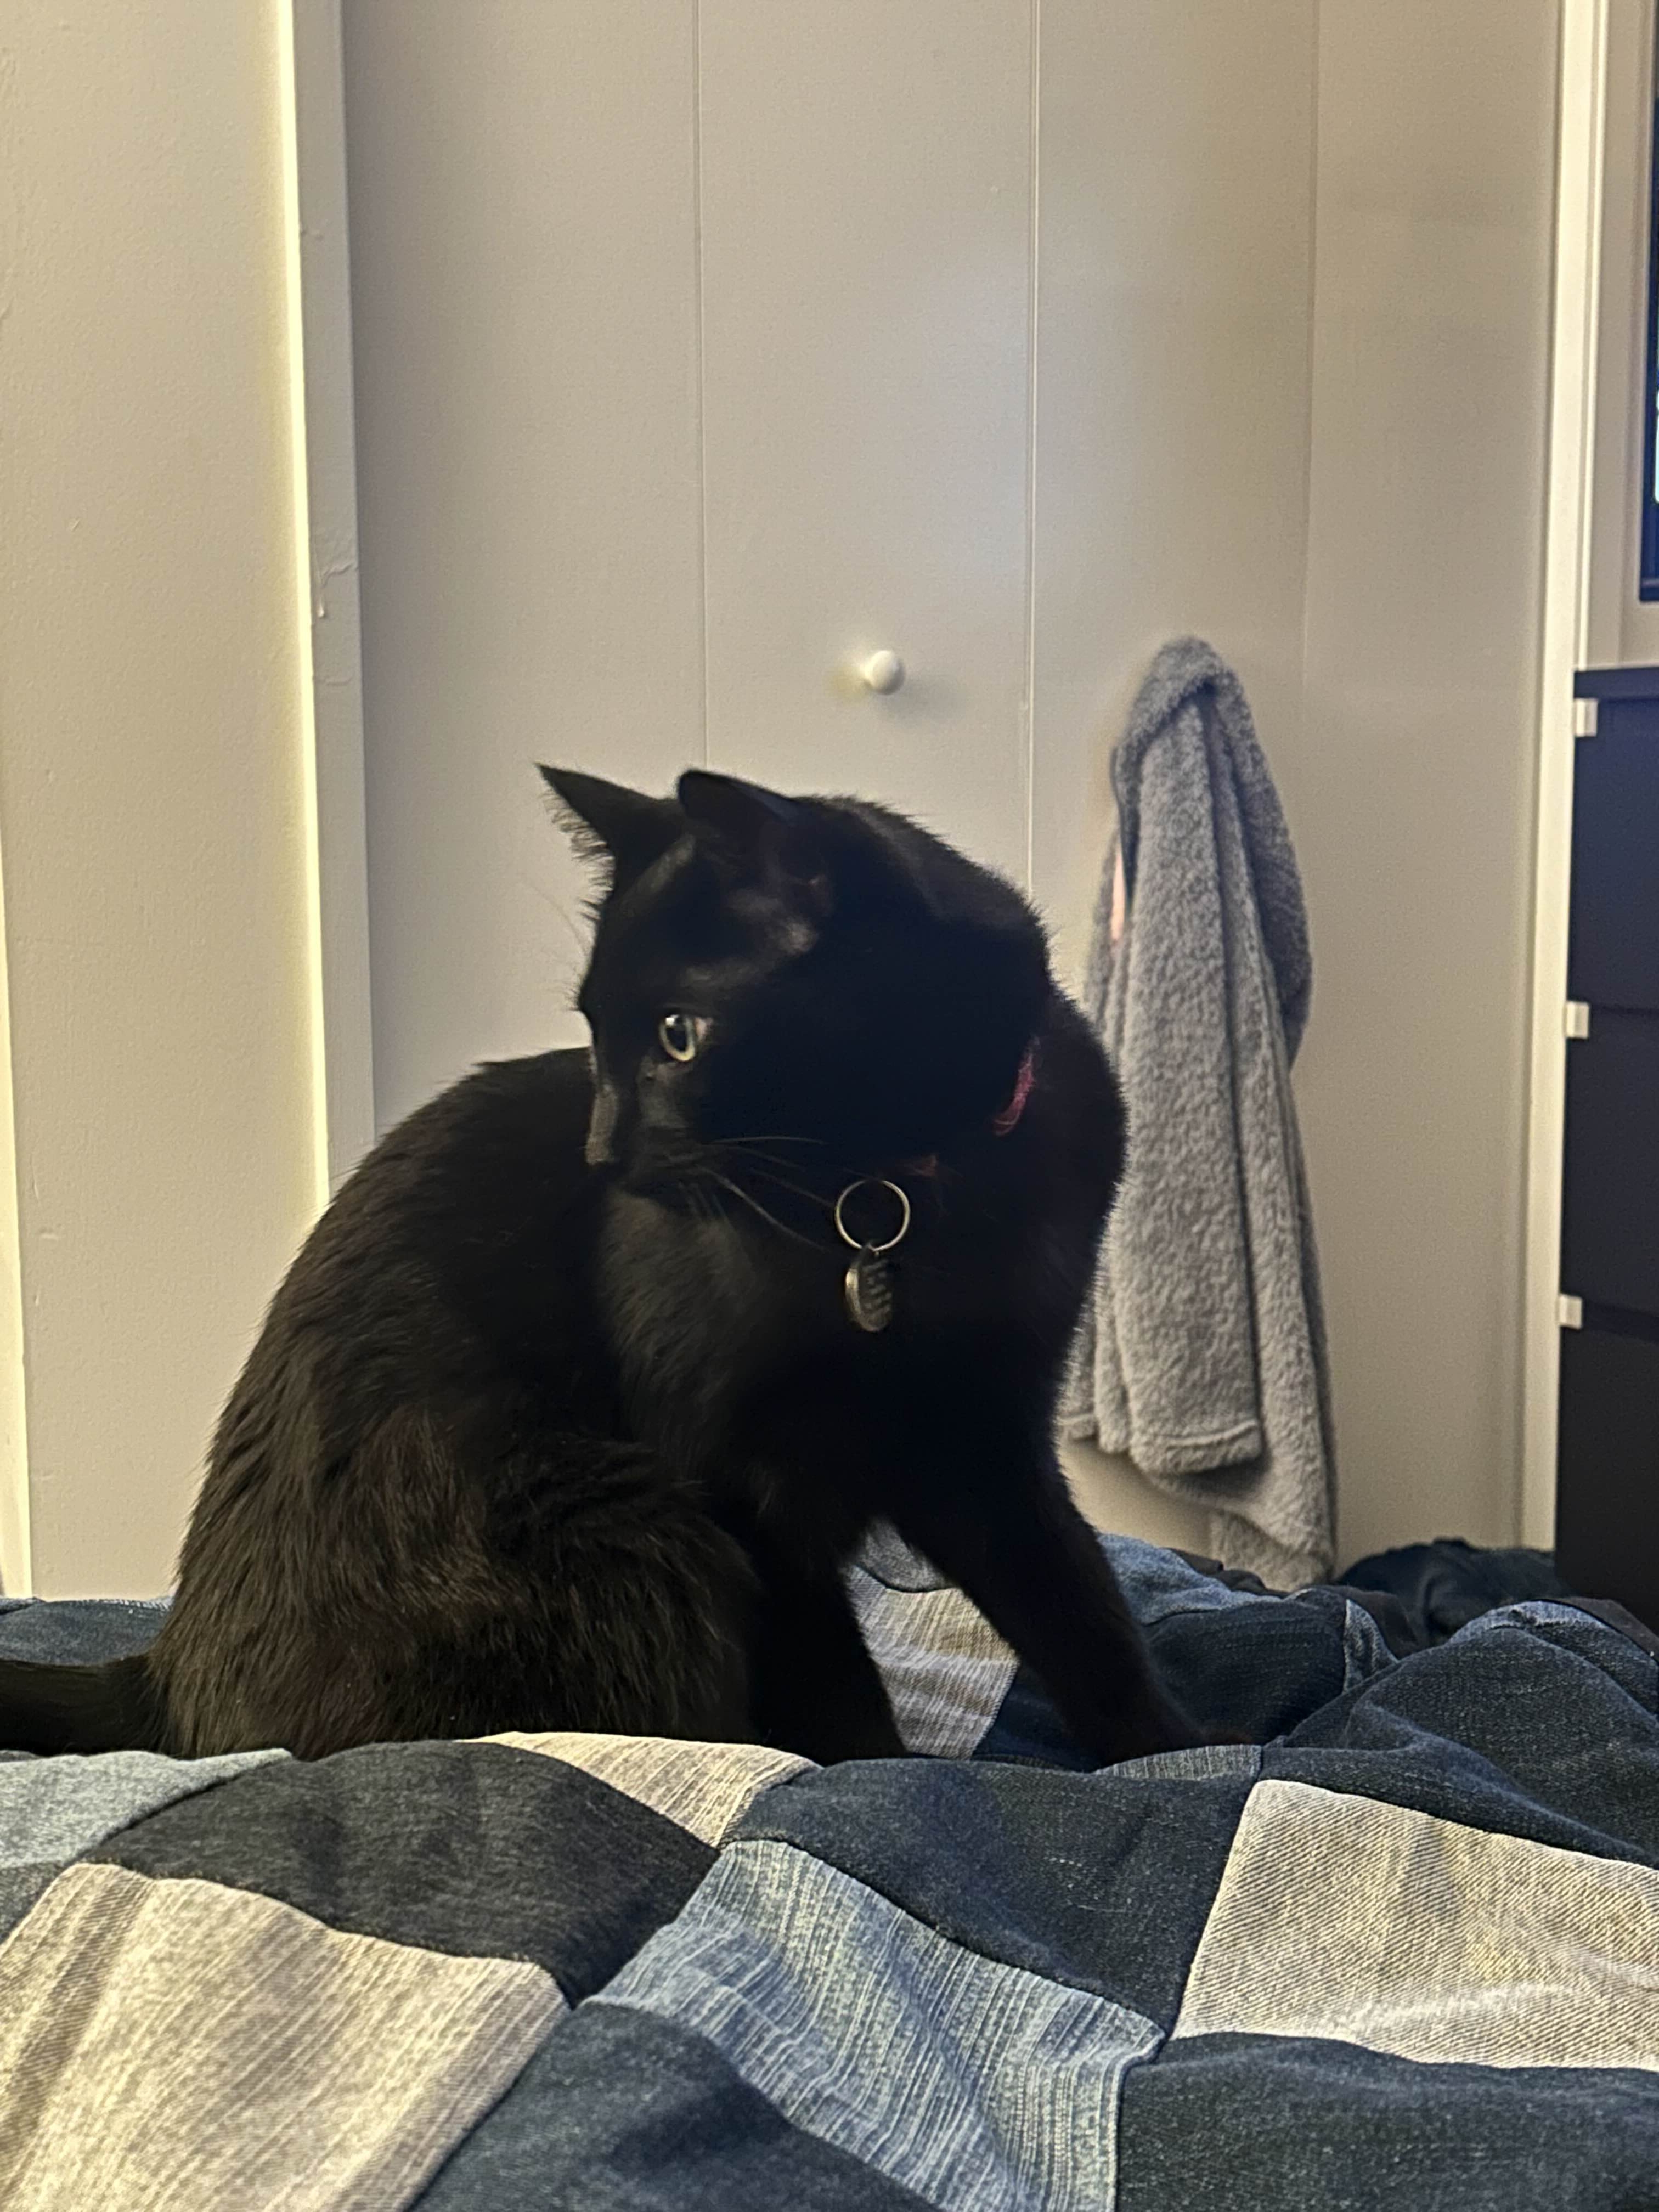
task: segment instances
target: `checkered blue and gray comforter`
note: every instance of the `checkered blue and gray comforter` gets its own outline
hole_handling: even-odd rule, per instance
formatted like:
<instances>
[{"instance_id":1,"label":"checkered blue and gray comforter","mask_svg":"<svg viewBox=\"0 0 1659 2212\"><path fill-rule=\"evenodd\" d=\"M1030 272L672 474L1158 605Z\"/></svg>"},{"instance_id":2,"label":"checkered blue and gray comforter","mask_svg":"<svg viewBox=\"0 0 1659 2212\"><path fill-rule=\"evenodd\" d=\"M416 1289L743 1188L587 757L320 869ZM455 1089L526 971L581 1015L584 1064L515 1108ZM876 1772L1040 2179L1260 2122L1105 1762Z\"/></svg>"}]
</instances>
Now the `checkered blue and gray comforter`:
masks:
<instances>
[{"instance_id":1,"label":"checkered blue and gray comforter","mask_svg":"<svg viewBox=\"0 0 1659 2212\"><path fill-rule=\"evenodd\" d=\"M1112 1539L1115 1559L1172 1683L1214 1724L1265 1741L1088 1772L1036 1688L963 1600L890 1545L854 1577L866 1629L916 1758L822 1770L765 1750L580 1735L372 1747L309 1765L270 1752L185 1764L139 1753L0 1764L0 2205L34 2211L261 2207L479 2212L678 2206L746 2212L1254 2208L1618 2208L1659 2205L1659 1741L1655 1660L1639 1634L1564 1603L1500 1608L1437 1647L1396 1657L1369 1612L1330 1589L1283 1599L1231 1589L1153 1547ZM16 1603L0 1611L0 1652L62 1659L137 1648L155 1632L157 1607Z\"/></svg>"}]
</instances>

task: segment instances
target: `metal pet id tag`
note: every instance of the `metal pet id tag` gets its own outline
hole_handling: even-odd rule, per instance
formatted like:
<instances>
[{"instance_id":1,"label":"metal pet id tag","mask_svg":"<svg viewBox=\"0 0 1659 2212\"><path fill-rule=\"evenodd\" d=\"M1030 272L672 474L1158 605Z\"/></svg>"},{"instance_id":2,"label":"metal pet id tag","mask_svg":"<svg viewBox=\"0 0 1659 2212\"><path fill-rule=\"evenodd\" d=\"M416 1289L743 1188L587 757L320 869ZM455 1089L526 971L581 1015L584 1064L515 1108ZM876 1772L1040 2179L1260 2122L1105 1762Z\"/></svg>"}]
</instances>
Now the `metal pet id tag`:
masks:
<instances>
[{"instance_id":1,"label":"metal pet id tag","mask_svg":"<svg viewBox=\"0 0 1659 2212\"><path fill-rule=\"evenodd\" d=\"M911 1209L908 1196L900 1186L881 1178L862 1178L843 1189L835 1208L835 1226L843 1243L854 1250L855 1255L845 1272L843 1285L845 1303L851 1321L863 1334L878 1334L889 1327L894 1316L894 1285L885 1255L902 1243L910 1226ZM884 1242L855 1235L845 1218L848 1201L869 1193L885 1194L897 1204L896 1226Z\"/></svg>"},{"instance_id":2,"label":"metal pet id tag","mask_svg":"<svg viewBox=\"0 0 1659 2212\"><path fill-rule=\"evenodd\" d=\"M892 1319L894 1302L891 1273L885 1261L872 1246L863 1246L845 1272L844 1288L847 1307L853 1322L863 1333L874 1334L885 1330Z\"/></svg>"}]
</instances>

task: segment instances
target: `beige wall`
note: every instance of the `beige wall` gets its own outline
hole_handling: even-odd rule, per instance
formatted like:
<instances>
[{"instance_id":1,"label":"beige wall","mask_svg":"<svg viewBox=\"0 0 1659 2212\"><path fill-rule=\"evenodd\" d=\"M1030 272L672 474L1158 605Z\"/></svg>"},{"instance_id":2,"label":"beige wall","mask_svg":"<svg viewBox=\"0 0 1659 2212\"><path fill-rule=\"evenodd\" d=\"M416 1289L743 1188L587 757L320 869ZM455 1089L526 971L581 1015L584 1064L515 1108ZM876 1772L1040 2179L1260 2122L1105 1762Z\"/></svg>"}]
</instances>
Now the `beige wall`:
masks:
<instances>
[{"instance_id":1,"label":"beige wall","mask_svg":"<svg viewBox=\"0 0 1659 2212\"><path fill-rule=\"evenodd\" d=\"M1093 507L1060 550L1055 614L1087 598L1109 657L1091 665L1087 626L1064 619L1038 665L1053 670L1039 763L1039 842L1061 916L1076 929L1097 829L1079 838L1074 793L1089 781L1090 709L1133 678L1158 635L1200 627L1240 666L1280 786L1304 875L1316 969L1313 1016L1297 1078L1324 1272L1338 1414L1341 1563L1382 1547L1452 1533L1489 1544L1516 1540L1519 1506L1523 1147L1559 21L1558 0L1322 0L1317 8L1226 9L1199 4L1091 11L1091 53L1056 57L1061 108L1133 83L1151 52L1155 86L1102 133L1125 166L1095 225L1110 247L1093 331L1070 329L1059 368L1040 367L1040 390L1073 371L1085 421L1095 391L1116 498L1104 503L1085 464L1058 487L1063 513ZM1146 1492L1120 1464L1081 1454L1075 1469L1099 1516L1170 1540L1204 1541L1198 1517ZM1099 51L1142 12L1133 55ZM1113 374L1091 384L1085 364L1106 357Z\"/></svg>"},{"instance_id":2,"label":"beige wall","mask_svg":"<svg viewBox=\"0 0 1659 2212\"><path fill-rule=\"evenodd\" d=\"M0 62L0 156L7 198L0 243L0 823L16 1146L21 1306L26 1355L28 1493L35 1586L42 1592L150 1593L165 1585L212 1420L310 1210L314 1183L276 5L186 0L9 0Z\"/></svg>"},{"instance_id":3,"label":"beige wall","mask_svg":"<svg viewBox=\"0 0 1659 2212\"><path fill-rule=\"evenodd\" d=\"M1327 0L1322 8L1305 688L1300 738L1274 755L1308 885L1316 959L1315 1010L1298 1079L1326 1271L1341 1451L1340 1530L1345 1554L1444 1533L1492 1543L1516 1540L1518 1505L1523 1139L1552 253L1557 0Z\"/></svg>"}]
</instances>

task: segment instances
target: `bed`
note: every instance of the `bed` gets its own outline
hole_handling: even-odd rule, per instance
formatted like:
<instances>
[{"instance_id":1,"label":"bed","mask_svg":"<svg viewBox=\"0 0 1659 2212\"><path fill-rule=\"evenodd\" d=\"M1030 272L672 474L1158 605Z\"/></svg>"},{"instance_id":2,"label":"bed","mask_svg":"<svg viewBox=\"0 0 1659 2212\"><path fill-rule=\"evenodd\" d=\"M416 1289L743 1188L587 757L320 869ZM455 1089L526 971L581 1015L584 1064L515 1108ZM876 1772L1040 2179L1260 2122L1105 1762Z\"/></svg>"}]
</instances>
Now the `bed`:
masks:
<instances>
[{"instance_id":1,"label":"bed","mask_svg":"<svg viewBox=\"0 0 1659 2212\"><path fill-rule=\"evenodd\" d=\"M1171 1684L1216 1730L1252 1739L1091 1773L1039 1691L968 1603L891 1539L876 1542L851 1579L913 1757L824 1769L764 1749L579 1735L374 1746L309 1765L270 1751L185 1763L143 1753L0 1761L0 2203L12 2208L310 2208L487 2212L574 2206L1003 2212L1003 2208L1595 2208L1659 2203L1659 1677L1653 1638L1615 1608L1556 1601L1496 1606L1441 1643L1402 1632L1396 1607L1336 1587L1277 1597L1131 1540L1104 1540ZM143 1648L161 1605L0 1601L0 1654L69 1660Z\"/></svg>"}]
</instances>

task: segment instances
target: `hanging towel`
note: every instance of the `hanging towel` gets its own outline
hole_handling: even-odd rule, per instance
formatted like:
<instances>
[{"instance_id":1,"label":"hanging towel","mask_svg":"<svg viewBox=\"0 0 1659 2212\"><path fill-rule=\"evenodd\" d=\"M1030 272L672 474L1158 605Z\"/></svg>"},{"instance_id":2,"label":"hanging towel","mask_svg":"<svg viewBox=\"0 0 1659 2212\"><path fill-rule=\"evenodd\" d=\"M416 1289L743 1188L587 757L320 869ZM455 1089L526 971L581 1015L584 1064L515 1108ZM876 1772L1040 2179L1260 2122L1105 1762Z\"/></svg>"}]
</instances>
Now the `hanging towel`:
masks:
<instances>
[{"instance_id":1,"label":"hanging towel","mask_svg":"<svg viewBox=\"0 0 1659 2212\"><path fill-rule=\"evenodd\" d=\"M1164 647L1149 672L1111 765L1120 826L1103 875L1084 996L1125 1095L1128 1124L1127 1165L1077 1343L1062 1419L1066 1431L1124 1454L1158 1487L1210 1509L1210 1545L1221 1559L1283 1588L1322 1577L1333 1565L1334 1470L1327 1355L1311 1214L1289 1071L1308 1018L1312 970L1300 879L1282 812L1238 679L1205 642L1186 638Z\"/></svg>"}]
</instances>

